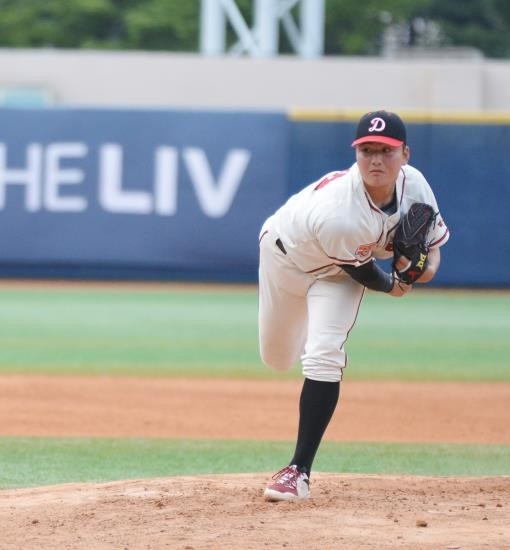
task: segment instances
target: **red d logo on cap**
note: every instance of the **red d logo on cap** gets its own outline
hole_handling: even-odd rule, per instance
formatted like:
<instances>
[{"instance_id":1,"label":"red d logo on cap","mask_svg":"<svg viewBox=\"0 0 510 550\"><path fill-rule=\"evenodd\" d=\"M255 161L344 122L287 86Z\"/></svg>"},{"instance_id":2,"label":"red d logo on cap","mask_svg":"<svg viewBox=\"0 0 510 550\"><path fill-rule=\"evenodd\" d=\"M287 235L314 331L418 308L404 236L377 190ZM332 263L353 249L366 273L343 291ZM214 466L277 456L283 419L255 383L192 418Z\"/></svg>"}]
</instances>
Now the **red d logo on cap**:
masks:
<instances>
[{"instance_id":1,"label":"red d logo on cap","mask_svg":"<svg viewBox=\"0 0 510 550\"><path fill-rule=\"evenodd\" d=\"M377 117L372 119L371 120L372 125L368 128L368 132L379 132L384 130L386 126L386 125L385 121L381 118Z\"/></svg>"}]
</instances>

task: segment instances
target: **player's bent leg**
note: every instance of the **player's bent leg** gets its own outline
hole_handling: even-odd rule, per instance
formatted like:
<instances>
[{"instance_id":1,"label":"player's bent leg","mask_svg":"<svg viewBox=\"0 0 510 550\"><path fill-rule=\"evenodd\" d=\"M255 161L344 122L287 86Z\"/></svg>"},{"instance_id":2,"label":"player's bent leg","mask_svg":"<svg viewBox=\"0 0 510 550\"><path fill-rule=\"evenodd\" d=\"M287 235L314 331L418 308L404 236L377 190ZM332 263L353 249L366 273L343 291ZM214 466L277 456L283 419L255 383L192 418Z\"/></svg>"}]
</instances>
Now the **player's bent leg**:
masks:
<instances>
[{"instance_id":1,"label":"player's bent leg","mask_svg":"<svg viewBox=\"0 0 510 550\"><path fill-rule=\"evenodd\" d=\"M280 292L277 299L271 302L276 306L270 308L264 307L262 293L261 294L259 310L259 346L260 356L265 365L279 371L284 371L289 369L297 363L304 348L306 333L307 307L305 298L288 295Z\"/></svg>"},{"instance_id":2,"label":"player's bent leg","mask_svg":"<svg viewBox=\"0 0 510 550\"><path fill-rule=\"evenodd\" d=\"M307 292L310 286L314 282L314 278L297 270L280 252L270 237L265 237L261 242L259 276L259 350L262 361L268 366L279 371L287 370L297 363L304 348L307 326Z\"/></svg>"},{"instance_id":3,"label":"player's bent leg","mask_svg":"<svg viewBox=\"0 0 510 550\"><path fill-rule=\"evenodd\" d=\"M264 351L261 349L260 353L262 361L265 365L275 370L280 372L284 372L290 369L297 362L297 357L289 356L281 356L281 354L275 353L272 354L270 351Z\"/></svg>"}]
</instances>

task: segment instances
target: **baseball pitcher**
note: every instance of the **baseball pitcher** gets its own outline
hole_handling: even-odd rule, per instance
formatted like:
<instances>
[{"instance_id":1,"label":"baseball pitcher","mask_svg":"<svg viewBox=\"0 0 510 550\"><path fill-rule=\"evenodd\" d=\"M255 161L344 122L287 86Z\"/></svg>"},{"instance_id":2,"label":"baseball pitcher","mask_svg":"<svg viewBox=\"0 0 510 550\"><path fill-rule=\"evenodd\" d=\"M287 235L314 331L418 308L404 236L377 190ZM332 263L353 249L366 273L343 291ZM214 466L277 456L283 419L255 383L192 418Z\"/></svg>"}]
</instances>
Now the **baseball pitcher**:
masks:
<instances>
[{"instance_id":1,"label":"baseball pitcher","mask_svg":"<svg viewBox=\"0 0 510 550\"><path fill-rule=\"evenodd\" d=\"M259 341L261 358L266 365L280 371L288 370L300 359L304 378L299 405L299 422L295 452L288 465L275 474L265 493L265 499L272 501L306 499L310 494L310 474L315 455L338 402L343 369L347 363L345 344L356 318L366 288L396 297L402 297L411 290L414 283L427 283L434 277L440 265L440 248L449 239L449 231L439 211L434 194L422 173L408 164L410 154L404 123L397 114L382 110L365 114L359 121L354 142L356 161L349 169L327 173L294 195L264 223L260 233L259 298ZM375 260L393 258L391 274L382 270Z\"/></svg>"}]
</instances>

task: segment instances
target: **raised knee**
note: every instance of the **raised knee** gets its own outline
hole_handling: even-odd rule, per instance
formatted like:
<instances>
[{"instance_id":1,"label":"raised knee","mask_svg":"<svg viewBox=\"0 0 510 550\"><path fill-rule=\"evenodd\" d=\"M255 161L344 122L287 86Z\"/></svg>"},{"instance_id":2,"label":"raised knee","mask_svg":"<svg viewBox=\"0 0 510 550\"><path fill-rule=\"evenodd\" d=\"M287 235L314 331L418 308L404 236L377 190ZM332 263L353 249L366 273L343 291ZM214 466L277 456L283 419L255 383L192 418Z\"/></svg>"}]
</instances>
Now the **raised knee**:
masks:
<instances>
[{"instance_id":1,"label":"raised knee","mask_svg":"<svg viewBox=\"0 0 510 550\"><path fill-rule=\"evenodd\" d=\"M261 354L261 358L264 364L269 367L277 371L282 372L288 370L294 365L295 361L288 358L282 357L278 355L270 354Z\"/></svg>"}]
</instances>

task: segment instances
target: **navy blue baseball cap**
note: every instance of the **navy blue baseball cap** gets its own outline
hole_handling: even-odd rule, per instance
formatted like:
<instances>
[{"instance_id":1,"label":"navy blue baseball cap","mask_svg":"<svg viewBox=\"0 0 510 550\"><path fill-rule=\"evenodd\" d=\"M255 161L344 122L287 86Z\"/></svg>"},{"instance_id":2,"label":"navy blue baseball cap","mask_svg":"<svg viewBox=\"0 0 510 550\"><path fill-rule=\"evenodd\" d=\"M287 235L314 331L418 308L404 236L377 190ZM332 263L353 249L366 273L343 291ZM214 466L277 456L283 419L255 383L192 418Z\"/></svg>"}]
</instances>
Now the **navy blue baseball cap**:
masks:
<instances>
[{"instance_id":1,"label":"navy blue baseball cap","mask_svg":"<svg viewBox=\"0 0 510 550\"><path fill-rule=\"evenodd\" d=\"M351 145L354 146L364 143L373 142L383 143L392 146L399 146L406 143L406 129L402 120L397 114L383 110L379 110L364 114L359 121L356 133L356 138Z\"/></svg>"}]
</instances>

